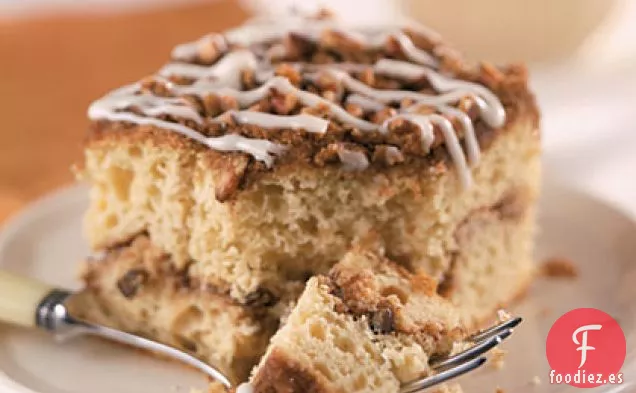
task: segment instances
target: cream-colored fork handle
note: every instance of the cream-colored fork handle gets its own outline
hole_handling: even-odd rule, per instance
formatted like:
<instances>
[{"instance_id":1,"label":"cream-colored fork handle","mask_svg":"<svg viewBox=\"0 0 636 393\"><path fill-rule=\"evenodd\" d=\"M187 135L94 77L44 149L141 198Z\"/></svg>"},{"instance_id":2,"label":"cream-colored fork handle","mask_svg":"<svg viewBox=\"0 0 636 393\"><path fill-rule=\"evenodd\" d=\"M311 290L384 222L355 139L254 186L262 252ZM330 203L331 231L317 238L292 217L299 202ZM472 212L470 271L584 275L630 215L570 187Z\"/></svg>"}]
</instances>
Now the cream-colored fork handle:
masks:
<instances>
[{"instance_id":1,"label":"cream-colored fork handle","mask_svg":"<svg viewBox=\"0 0 636 393\"><path fill-rule=\"evenodd\" d=\"M0 270L0 322L4 322L26 327L34 327L36 320L36 311L40 303L44 298L53 288L38 281L14 274L6 271Z\"/></svg>"}]
</instances>

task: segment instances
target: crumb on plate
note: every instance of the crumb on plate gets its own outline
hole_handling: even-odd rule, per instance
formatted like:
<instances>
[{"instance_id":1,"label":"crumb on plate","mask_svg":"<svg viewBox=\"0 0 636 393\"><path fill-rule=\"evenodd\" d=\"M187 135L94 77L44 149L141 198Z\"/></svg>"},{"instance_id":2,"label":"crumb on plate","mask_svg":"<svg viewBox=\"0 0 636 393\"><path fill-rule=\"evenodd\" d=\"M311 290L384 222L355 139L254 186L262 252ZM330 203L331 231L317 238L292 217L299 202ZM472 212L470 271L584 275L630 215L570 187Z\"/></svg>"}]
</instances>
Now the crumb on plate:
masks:
<instances>
[{"instance_id":1,"label":"crumb on plate","mask_svg":"<svg viewBox=\"0 0 636 393\"><path fill-rule=\"evenodd\" d=\"M575 263L568 259L560 257L554 257L546 260L542 265L540 269L540 275L544 277L555 278L574 278L578 277L579 273L578 269L575 264Z\"/></svg>"}]
</instances>

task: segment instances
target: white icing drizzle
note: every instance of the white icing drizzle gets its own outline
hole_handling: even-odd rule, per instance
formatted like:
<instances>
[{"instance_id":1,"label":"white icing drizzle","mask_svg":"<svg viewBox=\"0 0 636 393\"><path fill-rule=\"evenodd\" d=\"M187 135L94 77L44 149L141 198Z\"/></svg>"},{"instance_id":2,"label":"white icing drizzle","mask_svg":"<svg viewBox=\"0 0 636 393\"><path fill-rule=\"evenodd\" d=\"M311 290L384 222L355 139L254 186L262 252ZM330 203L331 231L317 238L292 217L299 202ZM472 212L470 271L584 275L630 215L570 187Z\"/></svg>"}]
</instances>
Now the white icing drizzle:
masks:
<instances>
[{"instance_id":1,"label":"white icing drizzle","mask_svg":"<svg viewBox=\"0 0 636 393\"><path fill-rule=\"evenodd\" d=\"M386 106L379 102L359 94L351 94L346 98L346 103L360 106L364 111L378 111L384 109Z\"/></svg>"},{"instance_id":2,"label":"white icing drizzle","mask_svg":"<svg viewBox=\"0 0 636 393\"><path fill-rule=\"evenodd\" d=\"M356 41L370 49L376 49L384 46L389 38L393 37L400 46L404 54L408 59L417 63L429 66L437 66L438 62L432 55L416 46L407 34L398 28L392 27L387 32L387 27L382 31L371 34L363 34L364 28L357 31L345 28L331 20L310 20L294 17L296 18L283 18L263 21L259 23L246 24L238 28L229 31L224 35L228 41L244 45L257 44L280 39L286 35L292 33L299 35L313 41L318 41L325 30L333 30L352 40ZM432 39L437 40L438 36L432 33L428 29L411 24L409 28Z\"/></svg>"},{"instance_id":3,"label":"white icing drizzle","mask_svg":"<svg viewBox=\"0 0 636 393\"><path fill-rule=\"evenodd\" d=\"M181 98L163 97L159 97L147 94L133 95L132 91L138 91L139 86L135 84L117 90L109 95L95 102L89 107L88 114L90 118L102 118L112 111L117 111L132 107L136 107L144 114L148 116L158 116L163 114L194 121L198 124L202 124L203 120L196 110L190 106L186 100Z\"/></svg>"},{"instance_id":4,"label":"white icing drizzle","mask_svg":"<svg viewBox=\"0 0 636 393\"><path fill-rule=\"evenodd\" d=\"M405 56L410 60L419 64L430 66L434 67L438 65L438 61L429 53L415 46L411 39L406 33L399 29L392 29L392 31L384 31L374 34L365 34L359 31L354 31L334 26L330 29L352 40L357 42L368 49L378 49L384 46L390 38L395 39L400 46ZM296 33L313 41L317 41L321 38L321 34L325 27L321 29L304 28L302 32Z\"/></svg>"},{"instance_id":5,"label":"white icing drizzle","mask_svg":"<svg viewBox=\"0 0 636 393\"><path fill-rule=\"evenodd\" d=\"M429 152L430 148L434 141L434 130L433 125L429 117L424 115L410 114L399 114L384 121L382 125L382 129L388 130L390 124L394 121L399 119L403 119L408 121L416 125L420 130L420 136L422 143L422 147L425 152Z\"/></svg>"},{"instance_id":6,"label":"white icing drizzle","mask_svg":"<svg viewBox=\"0 0 636 393\"><path fill-rule=\"evenodd\" d=\"M338 149L337 153L340 159L343 164L343 169L349 171L360 171L364 170L369 166L369 162L365 154L361 152L344 149Z\"/></svg>"},{"instance_id":7,"label":"white icing drizzle","mask_svg":"<svg viewBox=\"0 0 636 393\"><path fill-rule=\"evenodd\" d=\"M401 47L404 53L409 60L416 62L420 64L431 66L437 66L438 64L437 60L431 55L425 51L416 47L413 43L411 39L403 32L393 34L393 37L397 40Z\"/></svg>"},{"instance_id":8,"label":"white icing drizzle","mask_svg":"<svg viewBox=\"0 0 636 393\"><path fill-rule=\"evenodd\" d=\"M462 98L478 94L477 90L470 86L466 86L463 81L455 83L432 71L430 77L436 82L430 82L437 90L445 92L439 95L430 95L411 91L395 90L383 90L375 89L358 80L346 73L335 70L325 70L329 73L340 80L350 90L374 99L382 103L388 104L394 102L398 102L404 99L411 99L420 104L436 106L446 105L458 101ZM498 127L502 125L505 120L505 112L502 105L495 96L496 102L488 102L482 115L487 124L493 127ZM438 75L441 79L436 79Z\"/></svg>"},{"instance_id":9,"label":"white icing drizzle","mask_svg":"<svg viewBox=\"0 0 636 393\"><path fill-rule=\"evenodd\" d=\"M210 44L214 45L218 50L224 52L228 49L226 41L223 35L216 33L208 34L195 41L178 45L172 50L171 57L176 60L185 61L189 61L197 57L198 52L200 48Z\"/></svg>"},{"instance_id":10,"label":"white icing drizzle","mask_svg":"<svg viewBox=\"0 0 636 393\"><path fill-rule=\"evenodd\" d=\"M372 67L376 73L402 79L413 80L426 77L433 88L441 94L431 95L411 91L374 89L349 74L367 69L369 65L348 63L321 65L292 63L300 72L318 70L336 77L349 93L345 103L358 104L364 111L379 111L389 104L409 98L416 103L379 125L354 116L339 105L316 94L296 88L287 78L275 76L268 57L283 55L280 43L268 54L259 52L260 61L252 50L240 49L227 53L211 66L182 63L167 64L158 73L162 76L179 76L195 79L192 85L176 85L164 79L167 88L176 94L204 97L210 94L233 97L241 109L247 108L270 94L272 89L283 94L293 94L302 105L309 107L323 106L334 119L363 131L389 132L389 126L397 119L407 120L419 128L423 149L428 152L435 141L434 127L438 126L463 185L469 186L472 178L465 158L473 165L479 161L480 151L472 122L467 113L448 105L468 96L473 98L485 122L492 127L501 127L505 121L505 111L495 94L483 86L470 82L452 79L435 71L437 60L429 53L415 46L407 34L400 29L355 31L342 29L330 22L290 19L277 23L267 23L248 25L228 32L224 35L212 34L193 42L177 46L172 53L173 58L183 61L193 60L202 46L213 44L220 51L227 52L229 43L248 45L279 39L292 32L305 36L312 40L319 40L325 28L329 28L369 48L385 46L388 39L395 39L408 59L417 64L389 59L381 59ZM139 85L131 85L115 91L92 104L89 110L89 118L150 125L174 131L217 150L228 151L243 151L271 166L275 155L284 153L285 147L266 140L247 138L232 134L209 138L186 126L157 119L152 116L167 115L203 124L204 120L185 99L139 94ZM305 114L286 116L245 110L235 110L211 120L220 122L227 114L240 124L252 124L267 128L282 128L299 129L315 133L326 133L330 123L327 119ZM362 170L370 166L366 155L360 152L341 149L338 154L345 170ZM263 83L253 90L242 91L241 72L248 69L255 72L256 80ZM451 123L443 114L456 118L463 130L466 148L466 156ZM435 108L441 114L418 114L417 110L424 106ZM134 106L147 117L122 111ZM386 151L396 157L401 154L396 147Z\"/></svg>"},{"instance_id":11,"label":"white icing drizzle","mask_svg":"<svg viewBox=\"0 0 636 393\"><path fill-rule=\"evenodd\" d=\"M461 110L453 107L441 105L436 107L439 112L453 116L459 121L464 131L468 161L473 166L477 165L480 159L480 150L473 124L469 116ZM416 114L421 105L417 104L402 110L400 115L388 119L383 125L383 129L388 129L389 124L394 120L398 118L402 118L415 124L420 128L423 147L426 151L433 142L434 136L432 126L426 119L419 116L412 116L407 114ZM355 94L348 96L347 102L355 103L361 106L365 110L379 110L384 108L383 104L377 101Z\"/></svg>"},{"instance_id":12,"label":"white icing drizzle","mask_svg":"<svg viewBox=\"0 0 636 393\"><path fill-rule=\"evenodd\" d=\"M176 63L171 63L166 65L159 71L159 75L166 77L175 75L180 76L197 79L208 78L216 81L224 86L239 89L241 86L241 71L248 69L254 70L258 67L258 61L253 52L243 49L234 51L229 53L212 66L204 66L192 64Z\"/></svg>"},{"instance_id":13,"label":"white icing drizzle","mask_svg":"<svg viewBox=\"0 0 636 393\"><path fill-rule=\"evenodd\" d=\"M448 106L438 106L437 110L443 114L447 114L456 118L460 123L464 131L464 136L466 144L468 160L473 166L477 165L480 159L480 149L472 121L466 113L456 108ZM417 104L406 108L401 111L403 113L416 113L423 106Z\"/></svg>"},{"instance_id":14,"label":"white icing drizzle","mask_svg":"<svg viewBox=\"0 0 636 393\"><path fill-rule=\"evenodd\" d=\"M436 114L423 115L411 114L399 114L386 120L382 127L387 127L393 121L400 118L416 124L420 128L423 147L427 152L429 150L434 141L434 125L438 126L443 135L446 147L459 175L461 183L465 187L470 187L472 183L471 173L468 166L460 143L454 130L451 122L443 116Z\"/></svg>"},{"instance_id":15,"label":"white icing drizzle","mask_svg":"<svg viewBox=\"0 0 636 393\"><path fill-rule=\"evenodd\" d=\"M425 68L419 65L391 59L380 59L374 64L373 68L376 73L392 77L394 77L412 81L412 80L416 80L425 76Z\"/></svg>"},{"instance_id":16,"label":"white icing drizzle","mask_svg":"<svg viewBox=\"0 0 636 393\"><path fill-rule=\"evenodd\" d=\"M343 71L348 72L362 72L367 69L371 67L369 64L351 63L348 62L344 63L315 64L295 63L288 63L296 67L300 70L312 72L318 71L322 71L326 69L334 69Z\"/></svg>"},{"instance_id":17,"label":"white icing drizzle","mask_svg":"<svg viewBox=\"0 0 636 393\"><path fill-rule=\"evenodd\" d=\"M320 105L325 106L334 117L344 123L352 125L364 131L370 131L379 129L377 125L354 116L349 113L339 105L308 91L301 90L295 87L286 77L276 76L257 88L252 90L242 91L226 87L219 87L215 84L201 80L190 86L175 86L174 91L179 93L203 96L210 94L233 97L241 107L247 107L267 96L272 88L283 94L294 94L303 105L313 107Z\"/></svg>"},{"instance_id":18,"label":"white icing drizzle","mask_svg":"<svg viewBox=\"0 0 636 393\"><path fill-rule=\"evenodd\" d=\"M236 392L237 393L254 393L254 389L252 385L250 383L244 382L246 383L242 383L237 387Z\"/></svg>"},{"instance_id":19,"label":"white icing drizzle","mask_svg":"<svg viewBox=\"0 0 636 393\"><path fill-rule=\"evenodd\" d=\"M488 125L492 127L501 127L505 122L505 111L497 96L488 89L478 84L466 81L450 79L429 68L423 67L409 63L390 59L381 59L374 66L374 70L378 73L394 77L413 80L425 76L436 91L443 92L452 92L448 96L442 95L437 97L446 97L447 102L425 102L432 105L445 104L451 102L452 97L456 97L458 92L461 98L468 96L477 96L482 98L487 105L481 105L480 109L482 116ZM412 98L418 101L424 101L417 99L418 93L413 94L401 95L405 98ZM401 96L396 93L395 97Z\"/></svg>"},{"instance_id":20,"label":"white icing drizzle","mask_svg":"<svg viewBox=\"0 0 636 393\"><path fill-rule=\"evenodd\" d=\"M472 180L471 173L466 161L461 145L450 121L441 115L432 114L427 116L430 122L438 126L444 137L445 145L449 153L459 175L462 184L466 189L472 185Z\"/></svg>"},{"instance_id":21,"label":"white icing drizzle","mask_svg":"<svg viewBox=\"0 0 636 393\"><path fill-rule=\"evenodd\" d=\"M232 111L228 112L236 122L242 124L253 124L258 125L264 128L279 128L302 129L308 132L324 134L327 130L329 125L329 121L318 117L305 114L301 114L290 116L281 116L267 113L252 111ZM226 116L227 113L220 116Z\"/></svg>"},{"instance_id":22,"label":"white icing drizzle","mask_svg":"<svg viewBox=\"0 0 636 393\"><path fill-rule=\"evenodd\" d=\"M480 151L479 144L477 139L472 121L467 114L457 108L445 106L442 106L437 109L442 113L451 115L456 118L460 123L464 131L464 137L466 148L468 161L471 165L476 166L480 159Z\"/></svg>"},{"instance_id":23,"label":"white icing drizzle","mask_svg":"<svg viewBox=\"0 0 636 393\"><path fill-rule=\"evenodd\" d=\"M256 159L264 162L268 167L273 164L274 156L282 154L285 150L285 147L263 139L253 139L233 134L229 134L218 137L207 137L196 131L183 125L151 117L144 117L128 112L117 112L117 101L113 101L113 97L108 96L103 99L97 101L90 106L88 116L94 120L107 120L115 122L128 122L141 125L148 125L173 131L216 150L223 151L241 151L249 153Z\"/></svg>"}]
</instances>

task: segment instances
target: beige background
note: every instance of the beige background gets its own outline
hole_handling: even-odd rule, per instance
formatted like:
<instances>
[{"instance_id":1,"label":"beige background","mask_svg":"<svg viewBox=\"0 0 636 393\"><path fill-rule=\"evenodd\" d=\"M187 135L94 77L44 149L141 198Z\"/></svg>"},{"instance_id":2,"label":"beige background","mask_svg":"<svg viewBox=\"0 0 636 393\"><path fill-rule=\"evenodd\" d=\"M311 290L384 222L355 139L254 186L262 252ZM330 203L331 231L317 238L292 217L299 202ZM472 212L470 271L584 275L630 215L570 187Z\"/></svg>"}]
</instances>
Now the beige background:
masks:
<instances>
[{"instance_id":1,"label":"beige background","mask_svg":"<svg viewBox=\"0 0 636 393\"><path fill-rule=\"evenodd\" d=\"M190 40L210 31L224 29L241 22L247 15L233 0L219 0L154 11L105 15L93 15L40 16L30 19L0 20L0 222L30 201L46 192L73 181L69 167L80 158L81 143L87 124L85 111L91 101L114 87L133 81L159 67L165 61L170 50L177 43Z\"/></svg>"}]
</instances>

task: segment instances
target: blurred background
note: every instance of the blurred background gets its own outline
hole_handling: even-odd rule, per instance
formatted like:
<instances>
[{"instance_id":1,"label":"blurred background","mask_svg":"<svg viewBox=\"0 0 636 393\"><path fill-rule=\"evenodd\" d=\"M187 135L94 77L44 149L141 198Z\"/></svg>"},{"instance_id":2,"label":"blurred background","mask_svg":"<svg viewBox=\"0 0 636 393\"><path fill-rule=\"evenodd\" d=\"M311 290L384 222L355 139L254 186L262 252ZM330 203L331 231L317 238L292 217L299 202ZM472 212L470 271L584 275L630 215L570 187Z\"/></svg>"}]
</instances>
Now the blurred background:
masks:
<instances>
[{"instance_id":1,"label":"blurred background","mask_svg":"<svg viewBox=\"0 0 636 393\"><path fill-rule=\"evenodd\" d=\"M368 23L406 16L436 29L472 58L498 62L527 61L531 67L533 84L542 107L547 171L621 204L630 204L630 210L636 214L636 181L633 176L636 163L636 0L444 0L327 0L319 2L307 0L214 0L202 1L150 0L0 0L0 222L37 197L74 181L68 168L80 159L81 143L87 124L85 113L88 103L110 89L135 80L156 70L166 61L172 46L212 31L219 31L238 24L254 14L283 12L293 6L304 8L330 7L343 19L356 23Z\"/></svg>"}]
</instances>

